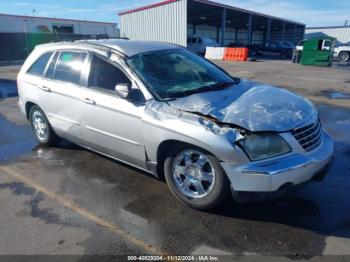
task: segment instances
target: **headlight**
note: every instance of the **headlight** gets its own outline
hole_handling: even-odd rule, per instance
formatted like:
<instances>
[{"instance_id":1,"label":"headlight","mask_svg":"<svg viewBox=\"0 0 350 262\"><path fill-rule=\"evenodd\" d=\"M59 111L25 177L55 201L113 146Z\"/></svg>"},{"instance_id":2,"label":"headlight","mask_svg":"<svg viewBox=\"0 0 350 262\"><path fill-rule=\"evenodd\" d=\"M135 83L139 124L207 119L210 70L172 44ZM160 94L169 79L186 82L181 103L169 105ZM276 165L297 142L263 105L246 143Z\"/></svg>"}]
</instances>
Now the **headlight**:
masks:
<instances>
[{"instance_id":1,"label":"headlight","mask_svg":"<svg viewBox=\"0 0 350 262\"><path fill-rule=\"evenodd\" d=\"M279 135L270 133L252 134L248 136L241 140L237 141L238 145L245 151L249 158L253 161L260 160L276 156L290 152L291 150L289 146L284 139L282 139Z\"/></svg>"}]
</instances>

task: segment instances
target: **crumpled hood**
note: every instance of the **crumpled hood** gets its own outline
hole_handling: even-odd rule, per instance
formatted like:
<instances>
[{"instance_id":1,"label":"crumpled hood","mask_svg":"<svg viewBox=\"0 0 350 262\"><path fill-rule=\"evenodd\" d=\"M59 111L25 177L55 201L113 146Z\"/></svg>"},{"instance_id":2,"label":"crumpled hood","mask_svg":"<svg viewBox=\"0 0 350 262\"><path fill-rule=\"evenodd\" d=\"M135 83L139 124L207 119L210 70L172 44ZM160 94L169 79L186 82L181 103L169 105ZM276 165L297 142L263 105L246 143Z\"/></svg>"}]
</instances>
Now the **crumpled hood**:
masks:
<instances>
[{"instance_id":1,"label":"crumpled hood","mask_svg":"<svg viewBox=\"0 0 350 262\"><path fill-rule=\"evenodd\" d=\"M239 84L225 89L212 92L200 93L181 98L167 102L172 107L181 110L211 116L223 123L234 124L251 131L269 131L282 132L291 130L304 122L317 113L315 107L309 100L285 90L268 85L246 80L242 80Z\"/></svg>"}]
</instances>

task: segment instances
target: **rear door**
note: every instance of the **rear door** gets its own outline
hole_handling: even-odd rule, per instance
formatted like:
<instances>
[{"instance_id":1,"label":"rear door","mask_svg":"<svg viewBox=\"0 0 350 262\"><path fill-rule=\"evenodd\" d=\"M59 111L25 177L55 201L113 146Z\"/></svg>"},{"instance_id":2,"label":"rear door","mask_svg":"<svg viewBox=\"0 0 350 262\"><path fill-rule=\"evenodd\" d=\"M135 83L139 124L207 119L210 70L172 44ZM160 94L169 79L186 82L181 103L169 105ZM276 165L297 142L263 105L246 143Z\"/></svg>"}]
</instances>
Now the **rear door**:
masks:
<instances>
[{"instance_id":1,"label":"rear door","mask_svg":"<svg viewBox=\"0 0 350 262\"><path fill-rule=\"evenodd\" d=\"M42 54L37 58L35 62L31 65L27 71L18 78L18 89L20 100L23 96L23 99L27 99L29 101L23 101L24 103L29 102L37 104L39 106L46 112L48 108L49 103L48 102L50 99L50 95L45 88L45 73L49 64L54 54L53 50Z\"/></svg>"},{"instance_id":2,"label":"rear door","mask_svg":"<svg viewBox=\"0 0 350 262\"><path fill-rule=\"evenodd\" d=\"M88 53L80 50L62 50L56 52L45 74L46 78L42 83L42 89L47 95L45 101L45 112L54 130L61 136L78 143L83 143L82 133L83 129L81 121L84 113L84 104L81 100L82 94L81 95L82 76L82 72L86 70L88 59Z\"/></svg>"},{"instance_id":3,"label":"rear door","mask_svg":"<svg viewBox=\"0 0 350 262\"><path fill-rule=\"evenodd\" d=\"M86 111L84 118L85 131L89 146L97 151L138 166L145 168L145 151L143 141L143 131L142 117L144 112L145 102L142 94L136 85L118 65L111 62L106 58L92 53L91 58L90 74L89 72L87 87L84 92L84 96ZM119 83L127 83L133 87L132 91L128 98L124 99L117 96L115 92L115 86Z\"/></svg>"}]
</instances>

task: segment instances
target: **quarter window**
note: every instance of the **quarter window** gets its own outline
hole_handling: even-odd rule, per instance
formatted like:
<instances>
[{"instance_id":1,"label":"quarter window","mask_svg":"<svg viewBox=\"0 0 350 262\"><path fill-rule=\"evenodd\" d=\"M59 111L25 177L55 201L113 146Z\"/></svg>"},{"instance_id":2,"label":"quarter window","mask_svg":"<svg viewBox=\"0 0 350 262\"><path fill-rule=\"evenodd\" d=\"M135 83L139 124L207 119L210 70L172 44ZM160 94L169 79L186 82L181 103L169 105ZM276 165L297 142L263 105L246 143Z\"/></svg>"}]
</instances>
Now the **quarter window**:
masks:
<instances>
[{"instance_id":1,"label":"quarter window","mask_svg":"<svg viewBox=\"0 0 350 262\"><path fill-rule=\"evenodd\" d=\"M51 57L53 53L54 52L50 52L43 54L40 58L39 57L33 65L32 65L28 71L29 74L40 76L44 76L43 75L45 71L46 66Z\"/></svg>"},{"instance_id":2,"label":"quarter window","mask_svg":"<svg viewBox=\"0 0 350 262\"><path fill-rule=\"evenodd\" d=\"M91 67L88 82L88 87L94 88L98 88L111 91L114 91L115 87L119 83L126 83L131 84L130 81L124 73L120 69L113 65L100 58L95 55L93 55L91 63Z\"/></svg>"},{"instance_id":3,"label":"quarter window","mask_svg":"<svg viewBox=\"0 0 350 262\"><path fill-rule=\"evenodd\" d=\"M62 51L59 56L54 73L54 75L53 79L68 82L75 84L80 84L80 79L82 70L87 53L83 52L66 51Z\"/></svg>"},{"instance_id":4,"label":"quarter window","mask_svg":"<svg viewBox=\"0 0 350 262\"><path fill-rule=\"evenodd\" d=\"M59 52L56 52L52 60L51 61L46 73L46 77L52 79L54 75L55 65L56 67L57 58L59 54Z\"/></svg>"}]
</instances>

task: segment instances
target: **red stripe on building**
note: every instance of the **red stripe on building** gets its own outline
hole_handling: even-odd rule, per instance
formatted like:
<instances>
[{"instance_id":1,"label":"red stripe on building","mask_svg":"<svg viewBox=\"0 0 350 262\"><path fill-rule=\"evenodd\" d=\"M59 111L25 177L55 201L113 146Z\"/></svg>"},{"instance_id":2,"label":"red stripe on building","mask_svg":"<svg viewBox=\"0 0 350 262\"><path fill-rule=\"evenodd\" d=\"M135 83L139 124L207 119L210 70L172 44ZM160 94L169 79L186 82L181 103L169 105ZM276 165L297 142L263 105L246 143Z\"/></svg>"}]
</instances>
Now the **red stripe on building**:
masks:
<instances>
[{"instance_id":1,"label":"red stripe on building","mask_svg":"<svg viewBox=\"0 0 350 262\"><path fill-rule=\"evenodd\" d=\"M120 16L131 13L145 10L150 9L164 5L166 5L175 2L180 1L178 0L167 0L157 3L141 7L125 11L119 13L118 15Z\"/></svg>"}]
</instances>

